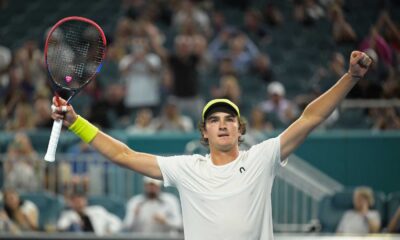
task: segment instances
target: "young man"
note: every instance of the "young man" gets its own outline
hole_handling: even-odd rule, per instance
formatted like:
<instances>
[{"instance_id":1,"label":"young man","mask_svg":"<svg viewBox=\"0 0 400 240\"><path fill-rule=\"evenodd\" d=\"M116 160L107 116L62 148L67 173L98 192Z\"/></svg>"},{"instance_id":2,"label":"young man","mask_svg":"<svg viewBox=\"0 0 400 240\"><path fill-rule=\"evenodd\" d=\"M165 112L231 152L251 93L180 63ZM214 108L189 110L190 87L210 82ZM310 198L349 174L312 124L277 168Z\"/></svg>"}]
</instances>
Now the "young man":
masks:
<instances>
[{"instance_id":1,"label":"young man","mask_svg":"<svg viewBox=\"0 0 400 240\"><path fill-rule=\"evenodd\" d=\"M308 105L301 116L279 136L260 143L245 151L239 151L239 143L245 131L245 126L240 117L240 112L237 106L228 100L224 99L216 99L209 102L203 109L201 130L202 138L209 146L210 154L205 156L197 155L190 155L167 157L162 157L134 151L124 144L100 131L91 124L76 114L70 105L66 106L66 102L62 100L53 114L53 119L63 119L66 126L85 141L91 143L93 147L113 162L153 178L163 179L165 186L176 186L180 193L184 225L185 240L207 239L211 240L236 239L273 239L273 235L271 203L271 190L276 169L285 163L285 159L303 142L309 133L327 118L356 83L365 75L371 62L370 58L362 52L354 51L350 57L349 71L330 89ZM52 103L56 104L55 98Z\"/></svg>"}]
</instances>

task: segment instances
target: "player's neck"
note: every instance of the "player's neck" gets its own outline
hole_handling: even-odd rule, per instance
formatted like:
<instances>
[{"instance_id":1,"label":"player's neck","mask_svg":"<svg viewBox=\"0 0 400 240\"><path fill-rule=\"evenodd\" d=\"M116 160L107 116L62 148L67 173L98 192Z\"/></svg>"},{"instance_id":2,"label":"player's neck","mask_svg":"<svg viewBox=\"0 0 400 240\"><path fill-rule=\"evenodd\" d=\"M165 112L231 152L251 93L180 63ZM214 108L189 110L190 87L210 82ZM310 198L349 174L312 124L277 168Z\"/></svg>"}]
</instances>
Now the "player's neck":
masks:
<instances>
[{"instance_id":1,"label":"player's neck","mask_svg":"<svg viewBox=\"0 0 400 240\"><path fill-rule=\"evenodd\" d=\"M238 157L239 153L239 149L238 148L234 148L229 151L226 152L224 151L215 150L210 152L211 160L212 161L214 165L224 165L229 163L233 161Z\"/></svg>"}]
</instances>

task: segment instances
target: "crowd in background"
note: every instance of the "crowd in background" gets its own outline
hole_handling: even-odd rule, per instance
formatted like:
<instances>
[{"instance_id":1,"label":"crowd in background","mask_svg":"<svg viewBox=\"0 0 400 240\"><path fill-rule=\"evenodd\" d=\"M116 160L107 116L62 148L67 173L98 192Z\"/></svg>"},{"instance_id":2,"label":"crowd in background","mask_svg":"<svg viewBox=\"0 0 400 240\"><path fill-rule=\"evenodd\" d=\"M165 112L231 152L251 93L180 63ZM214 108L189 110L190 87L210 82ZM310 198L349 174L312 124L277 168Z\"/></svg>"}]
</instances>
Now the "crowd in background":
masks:
<instances>
[{"instance_id":1,"label":"crowd in background","mask_svg":"<svg viewBox=\"0 0 400 240\"><path fill-rule=\"evenodd\" d=\"M104 235L122 232L150 233L156 233L175 234L183 231L180 207L178 198L173 194L162 191L161 181L145 177L143 180L144 188L143 193L132 197L126 202L126 206L121 205L119 210L123 213L119 217L116 213L109 210L100 204L90 204L88 196L84 191L77 189L72 192L64 198L60 211L52 221L44 224L40 222L41 214L46 215L47 213L43 207L52 209L52 204L49 200L41 209L28 197L23 198L15 188L5 187L2 192L1 197L2 208L0 210L0 233L6 233L19 234L22 232L41 231L54 232L80 232L93 233L97 235Z\"/></svg>"},{"instance_id":2,"label":"crowd in background","mask_svg":"<svg viewBox=\"0 0 400 240\"><path fill-rule=\"evenodd\" d=\"M214 6L213 1L197 1L183 0L168 4L163 1L123 1L121 6L123 14L118 20L113 33L108 34L107 56L101 74L83 90L73 103L79 113L104 129L126 129L134 133L151 133L159 131L172 131L189 132L195 129L203 103L210 98L229 98L243 108L251 128L260 131L286 127L296 118L305 105L329 87L347 71L347 55L331 50L329 62L314 66L313 73L305 92L301 90L289 96L285 95L285 84L275 72L273 60L266 49L276 40L271 36L270 30L282 27L287 21L296 21L299 28L312 28L317 21L328 20L332 31L330 37L337 46L344 45L367 52L374 60L374 64L367 77L358 84L350 94L348 98L361 99L399 99L399 66L400 34L398 25L384 8L368 32L357 34L346 18L346 14L358 14L354 9L346 9L346 1L292 1L292 16L284 16L276 4L266 2L262 9L252 8L251 3L245 5L239 24L230 24L221 10ZM0 47L0 129L7 131L32 130L52 127L49 106L52 94L44 64L41 40L32 38L17 49L11 50L5 46ZM370 121L370 127L379 130L398 129L400 125L398 108L390 106L384 108L366 108L364 117ZM252 90L262 93L263 97L255 100L259 104L249 105L243 104L247 98L252 98L252 92L246 92L241 88L249 81L256 81L260 85ZM340 116L333 116L327 126L332 126ZM300 62L303 56L296 56Z\"/></svg>"},{"instance_id":3,"label":"crowd in background","mask_svg":"<svg viewBox=\"0 0 400 240\"><path fill-rule=\"evenodd\" d=\"M100 75L85 88L71 103L79 113L103 129L122 129L131 134L149 134L163 131L188 133L195 130L204 103L211 98L228 98L241 107L249 124L249 134L256 136L267 131L286 127L297 118L305 106L333 84L347 71L347 56L338 51L330 51L329 63L316 63L307 91L289 95L275 68L274 60L265 49L276 40L270 35L270 29L276 29L293 20L303 28L312 28L317 21L328 20L331 28L330 37L338 46L343 45L364 51L373 59L374 63L366 78L361 80L350 93L348 99L376 99L395 100L400 98L400 26L384 8L368 32L358 34L347 20L347 14L357 14L357 10L347 8L345 0L291 0L293 12L288 16L276 5L267 1L262 8L252 8L251 2L234 1L228 5L244 10L238 25L229 23L221 10L216 7L216 1L175 0L167 1L124 0L121 5L123 14L118 20L113 33L107 34L108 44L106 57ZM21 191L39 189L43 182L48 181L43 165L25 132L34 130L51 129L52 124L50 104L53 93L48 80L48 75L43 60L43 51L40 39L32 39L15 49L0 45L0 131L16 133L14 140L8 146L3 166L6 185ZM176 215L174 200L162 199L145 207L142 196L131 203L129 220L116 219L103 209L88 210L101 212L106 220L112 221L116 229L107 229L111 232L126 229L136 231L132 221L140 212L140 208L150 212L153 205L171 202L173 212L163 209L165 215L148 216L137 225L145 226L146 221L155 220L163 226L156 229L168 227L174 231L181 231L181 220ZM370 122L369 128L380 130L400 129L400 112L398 107L389 106L382 108L365 108L364 116ZM108 230L92 223L79 213L71 212L58 225L59 230ZM19 212L11 215L0 212L0 219L10 219L16 221L18 226L10 225L10 231L37 230L37 221L26 219ZM253 91L263 91L263 98L257 100L257 104L251 106L244 104L246 98L252 98L253 92L245 92L242 88L246 81L258 81L259 85ZM86 200L83 195L71 193L68 202L72 209L86 207ZM337 109L322 126L326 128L333 127L340 117L340 113ZM86 146L77 145L70 151L77 154L91 150ZM36 211L30 203L22 212ZM84 176L76 182L84 185L87 180ZM10 198L16 199L15 192L10 190ZM1 1L1 8L7 8L6 1ZM400 214L396 213L394 222L398 221ZM396 223L391 224L388 229L395 229ZM173 218L170 222L166 221L165 216ZM359 219L359 215L353 213L352 217ZM78 226L73 225L75 219L79 222ZM152 182L156 188L160 184ZM377 215L370 214L375 220ZM303 56L297 56L299 62ZM372 232L381 231L374 228Z\"/></svg>"}]
</instances>

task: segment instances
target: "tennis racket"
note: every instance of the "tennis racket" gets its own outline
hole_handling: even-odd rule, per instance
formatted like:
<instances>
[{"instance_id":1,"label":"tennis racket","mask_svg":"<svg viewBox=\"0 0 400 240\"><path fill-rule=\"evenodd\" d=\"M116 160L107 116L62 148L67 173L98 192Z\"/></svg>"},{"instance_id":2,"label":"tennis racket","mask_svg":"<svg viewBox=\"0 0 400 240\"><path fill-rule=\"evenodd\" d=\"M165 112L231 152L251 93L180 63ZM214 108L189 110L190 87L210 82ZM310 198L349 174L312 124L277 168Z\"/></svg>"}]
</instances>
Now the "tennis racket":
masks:
<instances>
[{"instance_id":1,"label":"tennis racket","mask_svg":"<svg viewBox=\"0 0 400 240\"><path fill-rule=\"evenodd\" d=\"M62 93L69 103L73 97L93 79L100 70L105 56L106 40L104 33L100 26L90 19L76 16L64 18L57 22L50 30L47 36L45 44L44 53L45 62L56 98ZM47 161L54 161L59 138L62 127L62 120L55 120L52 129L46 154L44 158ZM62 110L66 110L65 106Z\"/></svg>"}]
</instances>

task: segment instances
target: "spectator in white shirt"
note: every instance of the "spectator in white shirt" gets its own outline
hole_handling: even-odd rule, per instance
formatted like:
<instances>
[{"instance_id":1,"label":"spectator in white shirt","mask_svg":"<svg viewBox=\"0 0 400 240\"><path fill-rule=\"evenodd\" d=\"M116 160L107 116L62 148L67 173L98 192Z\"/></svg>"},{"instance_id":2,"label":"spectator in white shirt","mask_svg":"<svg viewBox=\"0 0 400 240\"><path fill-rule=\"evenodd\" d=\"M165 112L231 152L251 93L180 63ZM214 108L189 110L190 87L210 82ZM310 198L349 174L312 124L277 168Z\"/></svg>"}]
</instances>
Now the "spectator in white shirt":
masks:
<instances>
[{"instance_id":1,"label":"spectator in white shirt","mask_svg":"<svg viewBox=\"0 0 400 240\"><path fill-rule=\"evenodd\" d=\"M159 117L155 119L154 124L158 131L171 132L190 132L194 130L193 122L191 118L187 116L182 114L178 106L178 103L176 99L177 98L170 96L163 107L162 113Z\"/></svg>"},{"instance_id":2,"label":"spectator in white shirt","mask_svg":"<svg viewBox=\"0 0 400 240\"><path fill-rule=\"evenodd\" d=\"M149 233L164 233L177 232L182 230L182 219L179 202L175 195L161 191L161 181L147 177L144 177L144 193L133 197L127 202L127 212L124 221L124 229L127 231Z\"/></svg>"},{"instance_id":3,"label":"spectator in white shirt","mask_svg":"<svg viewBox=\"0 0 400 240\"><path fill-rule=\"evenodd\" d=\"M104 207L100 206L87 206L87 199L85 194L78 192L72 194L70 201L70 205L71 209L64 211L58 221L57 226L58 230L62 231L79 232L92 232L98 235L102 235L109 234L117 232L121 229L122 223L120 219L115 215L107 211Z\"/></svg>"},{"instance_id":4,"label":"spectator in white shirt","mask_svg":"<svg viewBox=\"0 0 400 240\"><path fill-rule=\"evenodd\" d=\"M154 110L159 106L161 100L160 97L160 93L161 75L162 65L160 57L156 54L150 52L149 44L147 39L138 37L132 40L131 49L131 53L125 56L119 63L119 68L122 76L125 83L126 91L124 102L126 107L135 113L139 108L148 107Z\"/></svg>"},{"instance_id":5,"label":"spectator in white shirt","mask_svg":"<svg viewBox=\"0 0 400 240\"><path fill-rule=\"evenodd\" d=\"M348 210L344 213L340 222L337 229L337 233L367 234L370 233L378 233L380 230L381 221L379 212L375 210L371 210L371 208L374 204L373 190L368 187L359 187L354 190L353 196L353 201L354 209Z\"/></svg>"},{"instance_id":6,"label":"spectator in white shirt","mask_svg":"<svg viewBox=\"0 0 400 240\"><path fill-rule=\"evenodd\" d=\"M261 110L271 116L275 116L278 121L277 127L283 127L287 126L293 122L296 118L298 114L298 110L293 103L289 100L285 98L285 89L282 83L276 81L270 83L267 88L268 99L262 102L260 106Z\"/></svg>"},{"instance_id":7,"label":"spectator in white shirt","mask_svg":"<svg viewBox=\"0 0 400 240\"><path fill-rule=\"evenodd\" d=\"M11 233L15 233L21 231L33 231L38 230L39 216L39 212L37 206L32 202L28 200L24 200L20 199L20 196L14 188L8 187L3 190L3 209L0 209L0 222L3 228L0 228L0 232L3 231L10 231Z\"/></svg>"}]
</instances>

